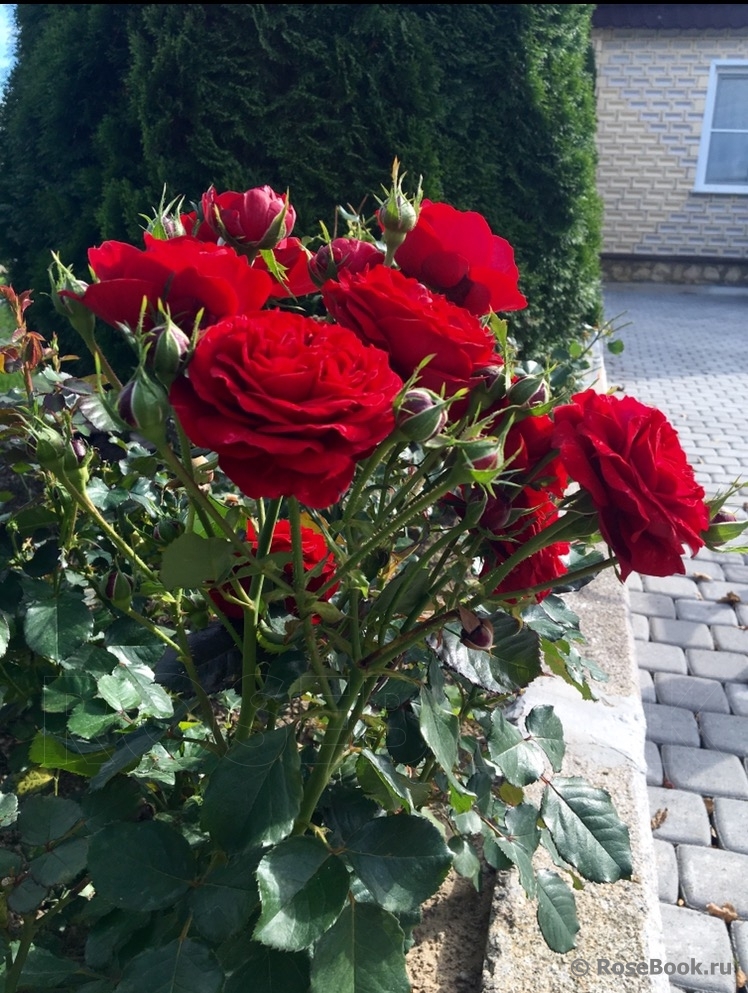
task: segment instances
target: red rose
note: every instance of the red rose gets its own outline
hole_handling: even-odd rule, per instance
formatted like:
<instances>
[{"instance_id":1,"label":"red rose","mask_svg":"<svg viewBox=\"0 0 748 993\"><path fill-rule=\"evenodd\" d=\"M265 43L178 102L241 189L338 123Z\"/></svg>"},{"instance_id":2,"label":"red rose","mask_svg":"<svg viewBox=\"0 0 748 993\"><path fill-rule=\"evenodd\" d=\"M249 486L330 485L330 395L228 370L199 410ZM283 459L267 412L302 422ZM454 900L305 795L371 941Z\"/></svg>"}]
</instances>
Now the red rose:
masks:
<instances>
[{"instance_id":1,"label":"red rose","mask_svg":"<svg viewBox=\"0 0 748 993\"><path fill-rule=\"evenodd\" d=\"M320 248L310 260L309 271L316 284L321 285L330 279L337 279L341 272L353 274L384 262L384 255L374 244L351 238L337 238Z\"/></svg>"},{"instance_id":2,"label":"red rose","mask_svg":"<svg viewBox=\"0 0 748 993\"><path fill-rule=\"evenodd\" d=\"M293 496L309 506L320 508L334 503L350 484L357 464L394 428L393 400L403 385L387 364L387 356L381 350L366 347L349 330L286 311L266 311L227 319L209 329L198 343L188 369L189 378L178 379L171 388L171 403L192 442L216 451L222 470L251 498Z\"/></svg>"},{"instance_id":3,"label":"red rose","mask_svg":"<svg viewBox=\"0 0 748 993\"><path fill-rule=\"evenodd\" d=\"M416 227L407 236L395 255L395 260L405 274L446 295L449 300L479 316L495 311L509 311L525 308L527 301L518 288L519 273L514 261L513 249L506 240L493 234L486 220L479 213L459 211L447 204L423 200Z\"/></svg>"},{"instance_id":4,"label":"red rose","mask_svg":"<svg viewBox=\"0 0 748 993\"><path fill-rule=\"evenodd\" d=\"M330 552L323 536L312 528L302 527L301 531L303 564L305 573L315 570L316 574L307 581L307 590L314 592L327 583L335 574L336 564L334 555ZM283 573L289 584L293 584L293 576L291 528L289 520L279 520L274 530L268 554L287 554L288 560L283 567ZM226 615L237 619L243 617L243 611L238 605L226 600L221 589L210 590L211 599ZM246 539L254 551L257 547L257 536L251 523L247 524ZM328 601L339 586L336 582L320 597L324 601ZM290 612L295 612L296 606L293 597L285 600L286 609ZM247 577L240 580L243 587L248 590L251 580ZM230 586L226 586L225 591L230 593Z\"/></svg>"},{"instance_id":5,"label":"red rose","mask_svg":"<svg viewBox=\"0 0 748 993\"><path fill-rule=\"evenodd\" d=\"M317 291L318 287L309 274L309 265L312 255L303 245L300 239L290 236L277 244L272 252L278 264L284 271L282 282L269 270L262 256L258 256L252 264L255 269L268 272L273 282L273 288L270 295L275 299L284 299L292 296L298 298Z\"/></svg>"},{"instance_id":6,"label":"red rose","mask_svg":"<svg viewBox=\"0 0 748 993\"><path fill-rule=\"evenodd\" d=\"M589 390L573 397L571 404L556 409L554 439L567 471L591 496L599 516L601 533L619 559L623 580L634 570L654 577L686 572L682 560L683 546L688 545L694 555L704 543L701 535L710 525L703 487L698 484L675 431L661 412L628 397L620 399Z\"/></svg>"},{"instance_id":7,"label":"red rose","mask_svg":"<svg viewBox=\"0 0 748 993\"><path fill-rule=\"evenodd\" d=\"M145 251L121 242L110 241L89 250L88 257L97 281L88 286L81 297L65 290L60 294L78 299L95 314L110 325L125 324L133 330L137 327L145 299L144 330L149 330L161 320L158 311L159 300L168 307L172 320L190 334L197 315L202 310L201 328L225 317L261 308L267 300L271 289L271 280L267 274L253 269L230 248L205 243L188 236L159 240L145 234Z\"/></svg>"},{"instance_id":8,"label":"red rose","mask_svg":"<svg viewBox=\"0 0 748 993\"><path fill-rule=\"evenodd\" d=\"M387 351L393 369L404 379L408 379L426 358L433 356L419 374L418 385L440 394L443 388L447 396L452 396L457 390L471 385L471 380L478 370L501 361L494 351L495 339L475 317L440 296L431 293L417 281L385 266L376 266L356 274L340 273L340 282L328 281L322 289L323 299L328 310L339 323L354 330L361 339Z\"/></svg>"},{"instance_id":9,"label":"red rose","mask_svg":"<svg viewBox=\"0 0 748 993\"><path fill-rule=\"evenodd\" d=\"M513 525L501 528L501 540L491 541L483 569L483 575L487 574L515 553L523 543L539 534L558 519L558 510L554 503L544 494L529 488L522 491L512 502L512 508L522 512ZM555 542L539 550L517 564L493 591L495 595L526 589L542 583L550 583L568 571L563 557L568 554L570 547L568 542ZM533 594L533 598L538 602L548 595L550 589Z\"/></svg>"},{"instance_id":10,"label":"red rose","mask_svg":"<svg viewBox=\"0 0 748 993\"><path fill-rule=\"evenodd\" d=\"M229 190L218 195L212 185L202 197L201 206L203 222L197 226L196 237L211 241L222 239L235 247L257 250L271 248L291 233L296 217L294 209L288 204L286 195L277 194L267 185L241 193ZM182 217L186 230L191 233L198 219L193 212Z\"/></svg>"}]
</instances>

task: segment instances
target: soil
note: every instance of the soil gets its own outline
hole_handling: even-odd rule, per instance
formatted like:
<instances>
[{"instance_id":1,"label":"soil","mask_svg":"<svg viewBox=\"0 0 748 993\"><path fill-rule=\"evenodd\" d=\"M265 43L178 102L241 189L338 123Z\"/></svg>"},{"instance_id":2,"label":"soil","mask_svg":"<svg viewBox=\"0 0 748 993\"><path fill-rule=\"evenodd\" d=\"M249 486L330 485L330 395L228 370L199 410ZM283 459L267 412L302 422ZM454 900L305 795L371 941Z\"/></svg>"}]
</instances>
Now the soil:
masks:
<instances>
[{"instance_id":1,"label":"soil","mask_svg":"<svg viewBox=\"0 0 748 993\"><path fill-rule=\"evenodd\" d=\"M413 993L480 993L482 986L482 975L494 886L495 873L486 867L481 876L481 891L477 893L471 882L452 871L439 891L424 907L422 924L415 931L416 943L407 956L407 965Z\"/></svg>"}]
</instances>

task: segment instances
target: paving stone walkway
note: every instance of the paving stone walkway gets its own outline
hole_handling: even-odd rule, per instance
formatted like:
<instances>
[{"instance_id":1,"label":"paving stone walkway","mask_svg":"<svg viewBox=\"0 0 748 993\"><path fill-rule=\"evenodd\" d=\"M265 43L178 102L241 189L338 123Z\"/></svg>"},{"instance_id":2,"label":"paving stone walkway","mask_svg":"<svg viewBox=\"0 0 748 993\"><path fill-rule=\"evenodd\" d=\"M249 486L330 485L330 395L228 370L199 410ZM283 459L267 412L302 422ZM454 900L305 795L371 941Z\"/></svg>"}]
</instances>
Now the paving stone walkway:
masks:
<instances>
[{"instance_id":1,"label":"paving stone walkway","mask_svg":"<svg viewBox=\"0 0 748 993\"><path fill-rule=\"evenodd\" d=\"M686 575L662 579L636 576L629 578L631 614L646 719L648 778L667 959L677 970L670 982L679 990L736 993L736 965L748 975L748 555L702 551L695 559L685 558ZM606 316L627 325L618 335L626 345L622 355L605 357L608 383L664 411L674 426L708 496L728 487L738 477L748 480L748 291L616 284L605 290ZM748 508L748 482L727 505L743 519Z\"/></svg>"}]
</instances>

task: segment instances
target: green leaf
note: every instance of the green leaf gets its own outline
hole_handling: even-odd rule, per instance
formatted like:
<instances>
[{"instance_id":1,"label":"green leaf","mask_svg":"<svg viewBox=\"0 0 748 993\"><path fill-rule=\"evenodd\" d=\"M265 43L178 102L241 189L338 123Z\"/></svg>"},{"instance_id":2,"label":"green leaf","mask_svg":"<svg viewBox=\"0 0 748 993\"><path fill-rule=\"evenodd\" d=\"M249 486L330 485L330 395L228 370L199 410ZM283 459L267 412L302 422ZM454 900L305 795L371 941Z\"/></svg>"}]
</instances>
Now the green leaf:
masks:
<instances>
[{"instance_id":1,"label":"green leaf","mask_svg":"<svg viewBox=\"0 0 748 993\"><path fill-rule=\"evenodd\" d=\"M96 737L115 726L120 726L124 723L122 716L118 713L113 713L103 699L93 699L83 701L73 708L67 723L67 727L71 734L89 740Z\"/></svg>"},{"instance_id":2,"label":"green leaf","mask_svg":"<svg viewBox=\"0 0 748 993\"><path fill-rule=\"evenodd\" d=\"M481 863L473 847L467 838L457 835L449 839L448 845L454 856L453 864L456 871L460 875L470 880L478 892L480 888Z\"/></svg>"},{"instance_id":3,"label":"green leaf","mask_svg":"<svg viewBox=\"0 0 748 993\"><path fill-rule=\"evenodd\" d=\"M493 712L491 721L492 727L488 741L490 757L509 782L516 786L522 787L539 779L544 769L544 762L542 750L531 741L527 741L518 728L508 722L501 711L497 709Z\"/></svg>"},{"instance_id":4,"label":"green leaf","mask_svg":"<svg viewBox=\"0 0 748 993\"><path fill-rule=\"evenodd\" d=\"M58 769L88 777L94 776L110 755L112 749L103 749L94 743L77 742L73 739L59 739L52 735L38 732L32 742L29 752L30 760L45 769Z\"/></svg>"},{"instance_id":5,"label":"green leaf","mask_svg":"<svg viewBox=\"0 0 748 993\"><path fill-rule=\"evenodd\" d=\"M262 851L256 850L232 858L225 864L212 869L190 896L190 905L196 927L207 940L217 943L224 941L244 927L253 913L260 908L259 894L255 875Z\"/></svg>"},{"instance_id":6,"label":"green leaf","mask_svg":"<svg viewBox=\"0 0 748 993\"><path fill-rule=\"evenodd\" d=\"M112 962L117 951L124 946L134 933L146 926L151 920L150 914L127 911L113 910L94 923L87 936L85 946L85 962L89 968L97 971L106 969Z\"/></svg>"},{"instance_id":7,"label":"green leaf","mask_svg":"<svg viewBox=\"0 0 748 993\"><path fill-rule=\"evenodd\" d=\"M614 339L607 342L607 349L613 354L620 354L624 351L625 345L623 341L619 339Z\"/></svg>"},{"instance_id":8,"label":"green leaf","mask_svg":"<svg viewBox=\"0 0 748 993\"><path fill-rule=\"evenodd\" d=\"M380 906L387 910L399 912L415 909L437 890L446 876L452 863L452 855L436 827L422 817L404 814L377 818L369 822L349 839L345 853L354 870Z\"/></svg>"},{"instance_id":9,"label":"green leaf","mask_svg":"<svg viewBox=\"0 0 748 993\"><path fill-rule=\"evenodd\" d=\"M226 983L224 993L292 993L309 993L309 957L303 953L287 953L274 950L257 942L250 942L249 953L232 974Z\"/></svg>"},{"instance_id":10,"label":"green leaf","mask_svg":"<svg viewBox=\"0 0 748 993\"><path fill-rule=\"evenodd\" d=\"M17 876L21 868L22 862L21 856L17 853L4 848L0 848L0 878L7 877L13 877Z\"/></svg>"},{"instance_id":11,"label":"green leaf","mask_svg":"<svg viewBox=\"0 0 748 993\"><path fill-rule=\"evenodd\" d=\"M31 877L27 876L12 890L7 900L8 908L18 914L29 914L36 910L49 895L49 889L35 882Z\"/></svg>"},{"instance_id":12,"label":"green leaf","mask_svg":"<svg viewBox=\"0 0 748 993\"><path fill-rule=\"evenodd\" d=\"M538 745L542 748L549 760L554 771L559 772L565 752L565 743L563 737L563 726L550 705L536 707L526 716L526 728Z\"/></svg>"},{"instance_id":13,"label":"green leaf","mask_svg":"<svg viewBox=\"0 0 748 993\"><path fill-rule=\"evenodd\" d=\"M320 940L315 949L311 974L311 993L408 993L411 988L406 974L404 951L404 935L395 917L375 905L355 903L346 907L336 923Z\"/></svg>"},{"instance_id":14,"label":"green leaf","mask_svg":"<svg viewBox=\"0 0 748 993\"><path fill-rule=\"evenodd\" d=\"M159 821L147 821L139 823L114 823L104 828L91 839L89 855L89 868L97 893L115 906L142 911L161 909L172 905L189 890L195 872L194 861L190 847L184 836L171 827Z\"/></svg>"},{"instance_id":15,"label":"green leaf","mask_svg":"<svg viewBox=\"0 0 748 993\"><path fill-rule=\"evenodd\" d=\"M202 814L202 825L220 846L231 852L280 841L289 834L300 809L302 793L300 758L292 725L268 733L255 735L248 741L235 744L211 773L205 793Z\"/></svg>"},{"instance_id":16,"label":"green leaf","mask_svg":"<svg viewBox=\"0 0 748 993\"><path fill-rule=\"evenodd\" d=\"M189 939L181 940L177 939L162 947L151 949L138 955L126 965L116 993L176 993L219 993L224 983L224 973L212 952L200 943Z\"/></svg>"},{"instance_id":17,"label":"green leaf","mask_svg":"<svg viewBox=\"0 0 748 993\"><path fill-rule=\"evenodd\" d=\"M449 777L453 777L453 770L458 763L459 749L459 720L455 714L439 705L432 691L424 686L420 693L419 721L422 737L432 751L438 763Z\"/></svg>"},{"instance_id":18,"label":"green leaf","mask_svg":"<svg viewBox=\"0 0 748 993\"><path fill-rule=\"evenodd\" d=\"M503 613L491 615L494 631L494 643L491 655L491 670L495 678L505 690L513 691L524 688L541 673L540 640L538 634L511 615Z\"/></svg>"},{"instance_id":19,"label":"green leaf","mask_svg":"<svg viewBox=\"0 0 748 993\"><path fill-rule=\"evenodd\" d=\"M203 537L193 532L187 532L170 543L163 553L160 575L160 579L168 591L183 588L192 589L201 587L205 582L217 582L226 577L236 562L236 552L233 546L228 540L217 537Z\"/></svg>"},{"instance_id":20,"label":"green leaf","mask_svg":"<svg viewBox=\"0 0 748 993\"><path fill-rule=\"evenodd\" d=\"M30 604L24 620L24 632L28 646L36 653L53 661L60 662L80 648L90 638L93 628L93 618L81 595L68 591L64 591L54 598Z\"/></svg>"},{"instance_id":21,"label":"green leaf","mask_svg":"<svg viewBox=\"0 0 748 993\"><path fill-rule=\"evenodd\" d=\"M4 611L0 610L0 659L6 654L10 640L10 628L8 615Z\"/></svg>"},{"instance_id":22,"label":"green leaf","mask_svg":"<svg viewBox=\"0 0 748 993\"><path fill-rule=\"evenodd\" d=\"M88 840L81 838L62 842L51 850L30 862L29 869L32 877L41 885L48 887L70 882L85 869L87 860Z\"/></svg>"},{"instance_id":23,"label":"green leaf","mask_svg":"<svg viewBox=\"0 0 748 993\"><path fill-rule=\"evenodd\" d=\"M42 696L42 709L48 713L65 713L83 700L93 697L96 692L96 682L87 672L74 671L65 673L43 687Z\"/></svg>"},{"instance_id":24,"label":"green leaf","mask_svg":"<svg viewBox=\"0 0 748 993\"><path fill-rule=\"evenodd\" d=\"M7 827L15 822L18 814L18 800L16 794L6 794L0 793L0 828Z\"/></svg>"},{"instance_id":25,"label":"green leaf","mask_svg":"<svg viewBox=\"0 0 748 993\"><path fill-rule=\"evenodd\" d=\"M492 660L489 653L470 649L461 643L460 636L446 628L441 634L440 644L434 649L437 655L444 663L471 683L493 693L504 693L504 687L494 676Z\"/></svg>"},{"instance_id":26,"label":"green leaf","mask_svg":"<svg viewBox=\"0 0 748 993\"><path fill-rule=\"evenodd\" d=\"M98 690L102 698L114 709L122 712L137 708L141 717L146 716L169 718L173 712L172 701L165 689L154 681L154 671L142 663L134 662L129 664L120 664L111 675L101 676L97 683Z\"/></svg>"},{"instance_id":27,"label":"green leaf","mask_svg":"<svg viewBox=\"0 0 748 993\"><path fill-rule=\"evenodd\" d=\"M83 819L81 807L72 800L49 796L33 796L23 803L18 819L18 828L23 843L32 847L45 846L64 837Z\"/></svg>"},{"instance_id":28,"label":"green leaf","mask_svg":"<svg viewBox=\"0 0 748 993\"><path fill-rule=\"evenodd\" d=\"M397 771L388 756L374 753L368 749L364 749L356 765L356 772L358 780L365 792L377 800L384 809L395 810L403 806L410 811L427 801L432 788L427 784L412 780Z\"/></svg>"},{"instance_id":29,"label":"green leaf","mask_svg":"<svg viewBox=\"0 0 748 993\"><path fill-rule=\"evenodd\" d=\"M134 780L119 776L98 792L89 792L80 800L89 833L94 833L114 821L134 821L142 803L140 789Z\"/></svg>"},{"instance_id":30,"label":"green leaf","mask_svg":"<svg viewBox=\"0 0 748 993\"><path fill-rule=\"evenodd\" d=\"M395 763L414 766L419 764L428 752L428 747L421 734L419 721L410 704L408 703L387 713L387 723L386 748Z\"/></svg>"},{"instance_id":31,"label":"green leaf","mask_svg":"<svg viewBox=\"0 0 748 993\"><path fill-rule=\"evenodd\" d=\"M59 958L45 949L32 946L23 967L18 988L22 990L38 990L70 988L69 979L79 969L73 961Z\"/></svg>"},{"instance_id":32,"label":"green leaf","mask_svg":"<svg viewBox=\"0 0 748 993\"><path fill-rule=\"evenodd\" d=\"M91 780L90 789L94 791L102 788L116 775L127 768L136 766L142 757L150 751L156 743L162 739L168 730L167 726L147 724L139 727L133 731L120 736L113 753L101 766L96 774Z\"/></svg>"},{"instance_id":33,"label":"green leaf","mask_svg":"<svg viewBox=\"0 0 748 993\"><path fill-rule=\"evenodd\" d=\"M556 873L546 870L542 870L537 873L537 920L546 943L553 951L562 954L574 948L576 944L575 938L579 928L574 895L566 883Z\"/></svg>"},{"instance_id":34,"label":"green leaf","mask_svg":"<svg viewBox=\"0 0 748 993\"><path fill-rule=\"evenodd\" d=\"M257 872L257 879L262 907L261 915L253 935L254 939L272 947L287 951L301 951L318 939L332 926L344 907L349 888L349 875L344 863L319 840L311 837L294 837L283 841L272 849L260 862Z\"/></svg>"},{"instance_id":35,"label":"green leaf","mask_svg":"<svg viewBox=\"0 0 748 993\"><path fill-rule=\"evenodd\" d=\"M139 624L129 618L120 618L107 628L105 635L106 649L111 653L122 663L128 666L144 666L150 669L156 665L164 651L164 645L162 641Z\"/></svg>"},{"instance_id":36,"label":"green leaf","mask_svg":"<svg viewBox=\"0 0 748 993\"><path fill-rule=\"evenodd\" d=\"M545 790L541 810L542 816L562 857L575 866L584 877L595 882L612 882L622 878L630 878L632 868L628 829L619 819L613 807L608 793L591 785L579 777L556 778Z\"/></svg>"},{"instance_id":37,"label":"green leaf","mask_svg":"<svg viewBox=\"0 0 748 993\"><path fill-rule=\"evenodd\" d=\"M528 896L534 896L536 887L535 874L532 865L532 856L539 843L540 833L537 825L538 817L538 810L530 804L524 803L507 811L505 820L504 835L495 837L496 846L516 865L519 872L520 882Z\"/></svg>"}]
</instances>

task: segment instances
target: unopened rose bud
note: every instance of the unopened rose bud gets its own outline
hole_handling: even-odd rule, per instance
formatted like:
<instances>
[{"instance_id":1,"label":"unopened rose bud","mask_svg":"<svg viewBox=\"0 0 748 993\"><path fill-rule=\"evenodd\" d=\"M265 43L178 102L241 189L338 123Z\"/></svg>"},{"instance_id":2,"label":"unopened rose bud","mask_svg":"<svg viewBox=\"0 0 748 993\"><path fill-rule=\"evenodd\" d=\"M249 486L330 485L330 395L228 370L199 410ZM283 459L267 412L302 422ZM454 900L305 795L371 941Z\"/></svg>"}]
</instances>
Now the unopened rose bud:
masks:
<instances>
[{"instance_id":1,"label":"unopened rose bud","mask_svg":"<svg viewBox=\"0 0 748 993\"><path fill-rule=\"evenodd\" d=\"M87 283L76 278L71 269L62 265L58 257L53 255L54 262L48 269L51 288L51 301L56 312L67 319L71 325L86 343L92 341L95 328L95 315L80 300L88 287Z\"/></svg>"},{"instance_id":2,"label":"unopened rose bud","mask_svg":"<svg viewBox=\"0 0 748 993\"><path fill-rule=\"evenodd\" d=\"M182 521L175 519L166 519L159 522L153 529L153 538L160 544L169 544L185 532L185 526Z\"/></svg>"},{"instance_id":3,"label":"unopened rose bud","mask_svg":"<svg viewBox=\"0 0 748 993\"><path fill-rule=\"evenodd\" d=\"M490 651L493 646L494 636L493 626L488 618L480 617L466 608L460 606L458 609L462 626L460 640L466 647L481 651Z\"/></svg>"},{"instance_id":4,"label":"unopened rose bud","mask_svg":"<svg viewBox=\"0 0 748 993\"><path fill-rule=\"evenodd\" d=\"M89 452L89 448L83 439L79 437L71 439L71 448L76 458L79 465L85 461Z\"/></svg>"},{"instance_id":5,"label":"unopened rose bud","mask_svg":"<svg viewBox=\"0 0 748 993\"><path fill-rule=\"evenodd\" d=\"M530 407L546 402L548 398L548 391L546 383L539 377L526 376L519 379L511 385L507 395L511 405Z\"/></svg>"},{"instance_id":6,"label":"unopened rose bud","mask_svg":"<svg viewBox=\"0 0 748 993\"><path fill-rule=\"evenodd\" d=\"M165 440L167 423L170 411L170 406L164 389L157 383L151 380L140 371L127 383L120 393L117 403L117 409L120 417L125 423L155 445Z\"/></svg>"},{"instance_id":7,"label":"unopened rose bud","mask_svg":"<svg viewBox=\"0 0 748 993\"><path fill-rule=\"evenodd\" d=\"M462 449L463 455L469 463L472 470L477 473L495 473L503 467L504 463L503 452L500 442L495 438L483 438L468 442ZM485 482L485 479L478 478L478 482Z\"/></svg>"},{"instance_id":8,"label":"unopened rose bud","mask_svg":"<svg viewBox=\"0 0 748 993\"><path fill-rule=\"evenodd\" d=\"M104 590L107 599L111 601L114 606L122 610L126 610L130 605L132 600L133 586L132 580L118 569L112 570L107 578Z\"/></svg>"},{"instance_id":9,"label":"unopened rose bud","mask_svg":"<svg viewBox=\"0 0 748 993\"><path fill-rule=\"evenodd\" d=\"M383 237L387 250L387 264L391 262L395 252L405 239L408 233L415 228L418 218L418 207L420 203L421 195L420 188L413 201L409 200L403 192L402 183L404 176L399 176L399 162L395 160L392 175L392 186L385 197L376 213L377 219L382 229Z\"/></svg>"},{"instance_id":10,"label":"unopened rose bud","mask_svg":"<svg viewBox=\"0 0 748 993\"><path fill-rule=\"evenodd\" d=\"M447 414L444 402L432 392L424 388L414 388L407 391L397 412L397 426L408 439L412 441L424 442L434 437L442 431L447 422Z\"/></svg>"},{"instance_id":11,"label":"unopened rose bud","mask_svg":"<svg viewBox=\"0 0 748 993\"><path fill-rule=\"evenodd\" d=\"M146 343L147 347L146 364L162 384L168 389L187 364L191 344L189 336L169 320L165 325L154 328L147 336Z\"/></svg>"},{"instance_id":12,"label":"unopened rose bud","mask_svg":"<svg viewBox=\"0 0 748 993\"><path fill-rule=\"evenodd\" d=\"M710 524L718 524L733 523L737 521L737 517L731 512L720 510L711 518Z\"/></svg>"}]
</instances>

